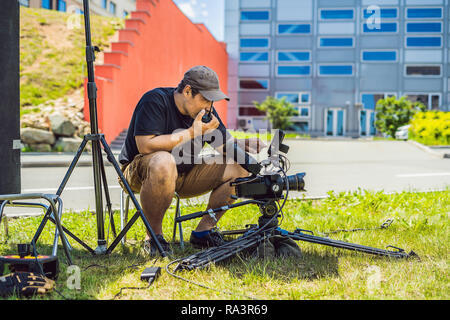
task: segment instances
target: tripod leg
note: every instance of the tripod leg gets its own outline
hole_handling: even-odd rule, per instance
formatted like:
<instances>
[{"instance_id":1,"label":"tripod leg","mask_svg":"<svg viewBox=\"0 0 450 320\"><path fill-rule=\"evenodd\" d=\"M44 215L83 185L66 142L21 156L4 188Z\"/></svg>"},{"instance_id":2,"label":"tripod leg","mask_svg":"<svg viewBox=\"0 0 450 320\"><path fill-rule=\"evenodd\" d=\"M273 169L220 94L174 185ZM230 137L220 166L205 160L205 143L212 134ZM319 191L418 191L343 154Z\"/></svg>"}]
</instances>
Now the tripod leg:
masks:
<instances>
[{"instance_id":1,"label":"tripod leg","mask_svg":"<svg viewBox=\"0 0 450 320\"><path fill-rule=\"evenodd\" d=\"M104 254L106 250L106 243L104 229L103 203L101 186L102 188L101 175L100 163L101 153L101 149L98 140L93 140L92 143L93 168L94 182L95 200L96 206L97 228L97 239L98 246L95 250L97 254Z\"/></svg>"},{"instance_id":2,"label":"tripod leg","mask_svg":"<svg viewBox=\"0 0 450 320\"><path fill-rule=\"evenodd\" d=\"M112 228L113 236L116 237L116 231L115 226L114 219L110 197L109 190L107 182L104 164L103 157L100 157L100 165L105 195L106 200L106 204L109 215L110 223Z\"/></svg>"},{"instance_id":3,"label":"tripod leg","mask_svg":"<svg viewBox=\"0 0 450 320\"><path fill-rule=\"evenodd\" d=\"M113 155L111 150L102 135L101 141L107 154L109 160L114 167L120 179L125 187L128 194L132 200L137 210L135 217L138 213L142 219L145 226L151 237L154 241L162 257L166 257L166 253L164 249L163 249L147 219L143 213L143 211L132 190L119 167L119 166ZM129 222L126 227L122 231L107 250L107 253L110 253L120 241L120 240L129 228L130 227L126 228L131 224ZM133 220L131 218L130 222Z\"/></svg>"}]
</instances>

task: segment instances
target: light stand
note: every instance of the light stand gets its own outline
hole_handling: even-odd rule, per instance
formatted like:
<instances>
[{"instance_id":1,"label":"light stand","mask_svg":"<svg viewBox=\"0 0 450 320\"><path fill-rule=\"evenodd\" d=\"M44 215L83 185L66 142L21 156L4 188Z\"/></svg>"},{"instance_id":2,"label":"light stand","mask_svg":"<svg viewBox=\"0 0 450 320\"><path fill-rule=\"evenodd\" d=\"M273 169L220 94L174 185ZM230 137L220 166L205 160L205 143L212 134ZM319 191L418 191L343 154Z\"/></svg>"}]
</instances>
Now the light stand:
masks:
<instances>
[{"instance_id":1,"label":"light stand","mask_svg":"<svg viewBox=\"0 0 450 320\"><path fill-rule=\"evenodd\" d=\"M56 193L59 197L63 191L77 163L85 148L88 141L92 142L93 169L97 227L97 248L93 249L68 230L63 227L63 231L90 252L95 255L111 253L137 219L141 217L147 230L155 243L158 250L161 255L165 258L166 254L144 214L142 209L134 194L124 176L114 156L103 135L98 132L97 107L97 89L95 81L94 69L95 51L99 51L99 48L92 46L89 9L89 0L83 0L85 29L86 47L86 58L88 75L87 92L89 103L91 134L85 135L81 144L67 172ZM101 145L102 145L109 161L113 166L136 208L136 213L122 230L118 236L116 236L115 228L104 165L103 161ZM115 238L108 248L105 238L104 226L103 205L102 181L106 198L108 212L113 234ZM40 228L44 227L46 220L41 227Z\"/></svg>"}]
</instances>

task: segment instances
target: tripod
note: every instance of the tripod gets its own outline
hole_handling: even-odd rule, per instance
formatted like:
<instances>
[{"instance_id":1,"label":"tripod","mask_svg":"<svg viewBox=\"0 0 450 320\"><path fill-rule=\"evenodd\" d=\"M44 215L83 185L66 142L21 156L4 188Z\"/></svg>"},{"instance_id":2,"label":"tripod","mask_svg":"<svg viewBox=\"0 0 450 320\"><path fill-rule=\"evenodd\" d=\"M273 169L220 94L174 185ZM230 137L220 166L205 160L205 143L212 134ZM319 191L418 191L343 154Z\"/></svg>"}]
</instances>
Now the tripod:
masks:
<instances>
[{"instance_id":1,"label":"tripod","mask_svg":"<svg viewBox=\"0 0 450 320\"><path fill-rule=\"evenodd\" d=\"M175 271L182 270L192 270L198 268L204 268L210 265L227 259L241 252L257 247L263 242L275 236L280 236L298 241L302 241L355 251L381 256L396 258L410 258L418 255L413 251L407 252L400 248L392 246L387 246L396 250L381 249L332 239L325 237L315 236L311 230L297 229L292 232L279 228L278 218L282 208L278 208L274 200L267 200L253 200L245 201L228 207L230 208L250 204L258 204L261 215L258 221L258 225L249 225L246 229L229 231L224 231L223 234L243 234L241 237L217 247L213 247L172 262L177 264ZM202 211L192 214L182 221L199 217L212 212L211 211Z\"/></svg>"},{"instance_id":2,"label":"tripod","mask_svg":"<svg viewBox=\"0 0 450 320\"><path fill-rule=\"evenodd\" d=\"M92 46L91 37L89 6L89 0L83 0L85 30L86 48L86 58L88 75L87 92L89 103L91 134L85 135L82 142L79 147L76 154L67 171L56 193L58 196L61 195L74 169L88 142L91 141L92 145L93 169L97 227L97 248L93 249L66 228L62 227L63 231L94 255L105 254L110 254L140 216L143 221L144 225L151 236L161 256L165 257L166 254L144 214L142 209L134 194L124 176L114 156L103 135L98 132L97 107L97 89L95 81L94 69L95 51L100 52L98 47ZM113 166L121 181L137 210L135 214L117 236L116 233L104 165L101 146L103 146L105 152L108 160ZM108 248L105 238L104 225L102 183L104 188L107 208L113 234L115 238Z\"/></svg>"}]
</instances>

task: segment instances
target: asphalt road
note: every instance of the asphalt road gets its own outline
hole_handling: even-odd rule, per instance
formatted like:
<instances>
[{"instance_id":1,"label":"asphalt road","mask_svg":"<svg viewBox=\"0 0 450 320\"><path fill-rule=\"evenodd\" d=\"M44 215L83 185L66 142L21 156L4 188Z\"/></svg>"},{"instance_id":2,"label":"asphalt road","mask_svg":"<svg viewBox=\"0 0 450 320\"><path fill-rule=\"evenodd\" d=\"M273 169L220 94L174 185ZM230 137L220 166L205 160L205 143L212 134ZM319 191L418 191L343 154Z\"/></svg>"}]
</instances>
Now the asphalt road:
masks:
<instances>
[{"instance_id":1,"label":"asphalt road","mask_svg":"<svg viewBox=\"0 0 450 320\"><path fill-rule=\"evenodd\" d=\"M450 185L450 159L444 159L426 152L409 143L401 141L322 140L290 140L285 142L291 147L288 156L291 162L291 167L288 173L306 172L306 192L292 192L291 196L321 197L326 195L328 191L352 191L360 189L389 192L396 192L406 190L424 191L444 189ZM79 166L74 171L61 197L64 205L64 211L71 210L77 211L89 209L95 210L95 203L92 166ZM22 193L55 193L67 170L67 167L28 167L21 170ZM112 166L105 166L113 208L120 208L120 188L117 182L117 176ZM206 201L206 196L198 199L198 201ZM19 208L10 208L15 210Z\"/></svg>"}]
</instances>

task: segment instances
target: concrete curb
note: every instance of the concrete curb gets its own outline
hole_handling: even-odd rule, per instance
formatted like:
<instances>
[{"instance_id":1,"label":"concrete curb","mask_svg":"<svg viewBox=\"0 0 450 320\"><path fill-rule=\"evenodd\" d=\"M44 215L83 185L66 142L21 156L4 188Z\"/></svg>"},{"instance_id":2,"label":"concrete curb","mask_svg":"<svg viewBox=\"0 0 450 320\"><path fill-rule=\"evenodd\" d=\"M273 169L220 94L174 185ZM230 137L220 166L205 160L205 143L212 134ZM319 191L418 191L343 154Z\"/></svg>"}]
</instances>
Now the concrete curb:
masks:
<instances>
[{"instance_id":1,"label":"concrete curb","mask_svg":"<svg viewBox=\"0 0 450 320\"><path fill-rule=\"evenodd\" d=\"M450 159L450 151L449 152L441 152L437 151L430 147L422 144L418 142L411 140L407 140L407 142L428 153L432 155L436 156L440 158ZM449 151L450 149L450 147L449 146Z\"/></svg>"},{"instance_id":2,"label":"concrete curb","mask_svg":"<svg viewBox=\"0 0 450 320\"><path fill-rule=\"evenodd\" d=\"M21 168L29 168L52 167L69 167L75 157L76 153L21 153ZM79 158L76 166L84 167L91 166L93 162L91 153L83 153ZM104 166L113 166L107 159L105 155L103 158ZM113 154L116 158L117 161L117 154Z\"/></svg>"}]
</instances>

